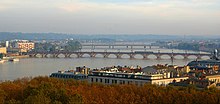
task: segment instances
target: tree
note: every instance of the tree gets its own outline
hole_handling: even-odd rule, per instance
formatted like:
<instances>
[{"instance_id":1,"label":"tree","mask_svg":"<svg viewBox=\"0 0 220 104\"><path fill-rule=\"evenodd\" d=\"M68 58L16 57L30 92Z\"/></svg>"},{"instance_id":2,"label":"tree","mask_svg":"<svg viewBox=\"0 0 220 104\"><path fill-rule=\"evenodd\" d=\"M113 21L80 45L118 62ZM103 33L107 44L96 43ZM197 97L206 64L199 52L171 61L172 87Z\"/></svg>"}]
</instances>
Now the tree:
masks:
<instances>
[{"instance_id":1,"label":"tree","mask_svg":"<svg viewBox=\"0 0 220 104\"><path fill-rule=\"evenodd\" d=\"M47 97L42 93L41 93L37 95L34 95L27 97L28 98L24 100L24 103L27 104L50 104L51 101L49 97Z\"/></svg>"}]
</instances>

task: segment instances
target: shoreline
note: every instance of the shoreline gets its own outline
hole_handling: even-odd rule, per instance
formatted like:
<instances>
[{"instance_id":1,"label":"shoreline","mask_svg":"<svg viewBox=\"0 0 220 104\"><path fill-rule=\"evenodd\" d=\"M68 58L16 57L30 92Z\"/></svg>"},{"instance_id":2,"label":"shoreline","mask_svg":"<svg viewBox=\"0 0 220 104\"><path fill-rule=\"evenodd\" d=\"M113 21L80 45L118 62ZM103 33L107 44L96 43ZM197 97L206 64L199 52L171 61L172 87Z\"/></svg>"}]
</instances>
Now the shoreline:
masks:
<instances>
[{"instance_id":1,"label":"shoreline","mask_svg":"<svg viewBox=\"0 0 220 104\"><path fill-rule=\"evenodd\" d=\"M15 55L10 55L7 57L12 57L21 59L22 58L29 58L29 55L19 55L13 56Z\"/></svg>"}]
</instances>

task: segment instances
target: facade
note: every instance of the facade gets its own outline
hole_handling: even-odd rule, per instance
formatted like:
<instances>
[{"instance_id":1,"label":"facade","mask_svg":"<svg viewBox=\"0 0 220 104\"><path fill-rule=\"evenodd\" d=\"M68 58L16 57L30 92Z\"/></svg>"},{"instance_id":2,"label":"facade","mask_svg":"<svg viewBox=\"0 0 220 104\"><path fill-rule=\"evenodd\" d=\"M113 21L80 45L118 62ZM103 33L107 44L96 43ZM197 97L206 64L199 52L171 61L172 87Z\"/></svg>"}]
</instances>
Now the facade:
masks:
<instances>
[{"instance_id":1,"label":"facade","mask_svg":"<svg viewBox=\"0 0 220 104\"><path fill-rule=\"evenodd\" d=\"M199 69L208 68L212 68L214 66L220 66L220 60L211 59L209 60L195 61L191 61L190 64L189 62L187 66L190 66L191 69Z\"/></svg>"},{"instance_id":2,"label":"facade","mask_svg":"<svg viewBox=\"0 0 220 104\"><path fill-rule=\"evenodd\" d=\"M17 48L22 49L19 51L23 52L27 52L33 49L34 49L35 45L35 43L34 42L24 41L19 41L15 43L15 48Z\"/></svg>"},{"instance_id":3,"label":"facade","mask_svg":"<svg viewBox=\"0 0 220 104\"><path fill-rule=\"evenodd\" d=\"M82 80L87 79L87 75L83 74L77 74L73 71L57 71L59 72L53 73L49 76L51 77L58 78L67 79L71 79Z\"/></svg>"},{"instance_id":4,"label":"facade","mask_svg":"<svg viewBox=\"0 0 220 104\"><path fill-rule=\"evenodd\" d=\"M206 79L207 79L216 83L220 83L220 74L214 74L212 75L206 75Z\"/></svg>"},{"instance_id":5,"label":"facade","mask_svg":"<svg viewBox=\"0 0 220 104\"><path fill-rule=\"evenodd\" d=\"M89 73L90 68L88 68L84 66L82 67L76 67L76 72L82 74L88 75Z\"/></svg>"},{"instance_id":6,"label":"facade","mask_svg":"<svg viewBox=\"0 0 220 104\"><path fill-rule=\"evenodd\" d=\"M212 59L207 60L197 61L198 60L189 62L187 66L190 66L190 69L200 69L209 68L213 68L214 66L215 70L219 70L220 69L216 69L220 66L220 62L219 53L217 49L215 49L215 50L211 58Z\"/></svg>"},{"instance_id":7,"label":"facade","mask_svg":"<svg viewBox=\"0 0 220 104\"><path fill-rule=\"evenodd\" d=\"M10 47L9 46L9 41L6 41L5 44L6 48Z\"/></svg>"},{"instance_id":8,"label":"facade","mask_svg":"<svg viewBox=\"0 0 220 104\"><path fill-rule=\"evenodd\" d=\"M207 79L201 79L193 78L189 78L189 79L181 81L181 82L172 83L169 85L180 86L188 86L193 85L197 87L198 88L207 88L216 87L216 83Z\"/></svg>"},{"instance_id":9,"label":"facade","mask_svg":"<svg viewBox=\"0 0 220 104\"><path fill-rule=\"evenodd\" d=\"M88 78L88 74L90 69L84 66L82 67L76 67L76 71L72 70L64 71L59 71L55 73L53 73L49 76L52 77L66 79L72 79L70 78L78 80L83 80Z\"/></svg>"},{"instance_id":10,"label":"facade","mask_svg":"<svg viewBox=\"0 0 220 104\"><path fill-rule=\"evenodd\" d=\"M134 84L140 86L144 85L145 84L153 84L166 86L167 85L170 83L175 82L180 82L180 81L188 79L188 77L177 77L173 78L169 72L165 73L158 73L150 74L146 74L142 72L132 73L127 73L119 71L114 69L115 70L105 71L100 70L98 71L93 71L89 74L88 78L88 82L93 83L111 84Z\"/></svg>"},{"instance_id":11,"label":"facade","mask_svg":"<svg viewBox=\"0 0 220 104\"><path fill-rule=\"evenodd\" d=\"M0 47L0 53L5 54L7 54L7 48L5 47Z\"/></svg>"}]
</instances>

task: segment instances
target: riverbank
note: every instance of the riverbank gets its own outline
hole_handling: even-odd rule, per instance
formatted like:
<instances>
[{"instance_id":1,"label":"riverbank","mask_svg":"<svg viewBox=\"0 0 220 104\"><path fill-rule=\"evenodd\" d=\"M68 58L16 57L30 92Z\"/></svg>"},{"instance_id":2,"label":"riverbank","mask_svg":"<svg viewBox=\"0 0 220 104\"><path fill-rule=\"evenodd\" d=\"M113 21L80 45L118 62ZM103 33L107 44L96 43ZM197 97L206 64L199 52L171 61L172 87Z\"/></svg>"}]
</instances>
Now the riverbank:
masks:
<instances>
[{"instance_id":1,"label":"riverbank","mask_svg":"<svg viewBox=\"0 0 220 104\"><path fill-rule=\"evenodd\" d=\"M29 55L8 55L8 57L9 57L20 58L18 59L23 58L29 58Z\"/></svg>"}]
</instances>

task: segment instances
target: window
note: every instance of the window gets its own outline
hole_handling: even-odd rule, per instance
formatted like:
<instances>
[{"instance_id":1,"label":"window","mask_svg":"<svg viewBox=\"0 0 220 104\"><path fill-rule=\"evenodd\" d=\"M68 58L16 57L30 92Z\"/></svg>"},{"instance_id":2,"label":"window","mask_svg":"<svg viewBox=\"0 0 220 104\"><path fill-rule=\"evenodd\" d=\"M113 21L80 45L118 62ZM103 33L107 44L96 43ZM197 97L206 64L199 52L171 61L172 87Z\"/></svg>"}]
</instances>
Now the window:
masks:
<instances>
[{"instance_id":1,"label":"window","mask_svg":"<svg viewBox=\"0 0 220 104\"><path fill-rule=\"evenodd\" d=\"M132 81L128 81L128 84L132 84Z\"/></svg>"},{"instance_id":2,"label":"window","mask_svg":"<svg viewBox=\"0 0 220 104\"><path fill-rule=\"evenodd\" d=\"M123 82L124 81L120 80L120 84L123 84Z\"/></svg>"},{"instance_id":3,"label":"window","mask_svg":"<svg viewBox=\"0 0 220 104\"><path fill-rule=\"evenodd\" d=\"M138 81L135 81L135 85L138 85Z\"/></svg>"},{"instance_id":4,"label":"window","mask_svg":"<svg viewBox=\"0 0 220 104\"><path fill-rule=\"evenodd\" d=\"M125 81L123 81L123 84L125 84Z\"/></svg>"},{"instance_id":5,"label":"window","mask_svg":"<svg viewBox=\"0 0 220 104\"><path fill-rule=\"evenodd\" d=\"M93 78L91 78L91 82L93 82Z\"/></svg>"},{"instance_id":6,"label":"window","mask_svg":"<svg viewBox=\"0 0 220 104\"><path fill-rule=\"evenodd\" d=\"M102 79L100 79L101 84L102 83Z\"/></svg>"},{"instance_id":7,"label":"window","mask_svg":"<svg viewBox=\"0 0 220 104\"><path fill-rule=\"evenodd\" d=\"M116 83L115 82L115 80L112 80L112 84Z\"/></svg>"}]
</instances>

